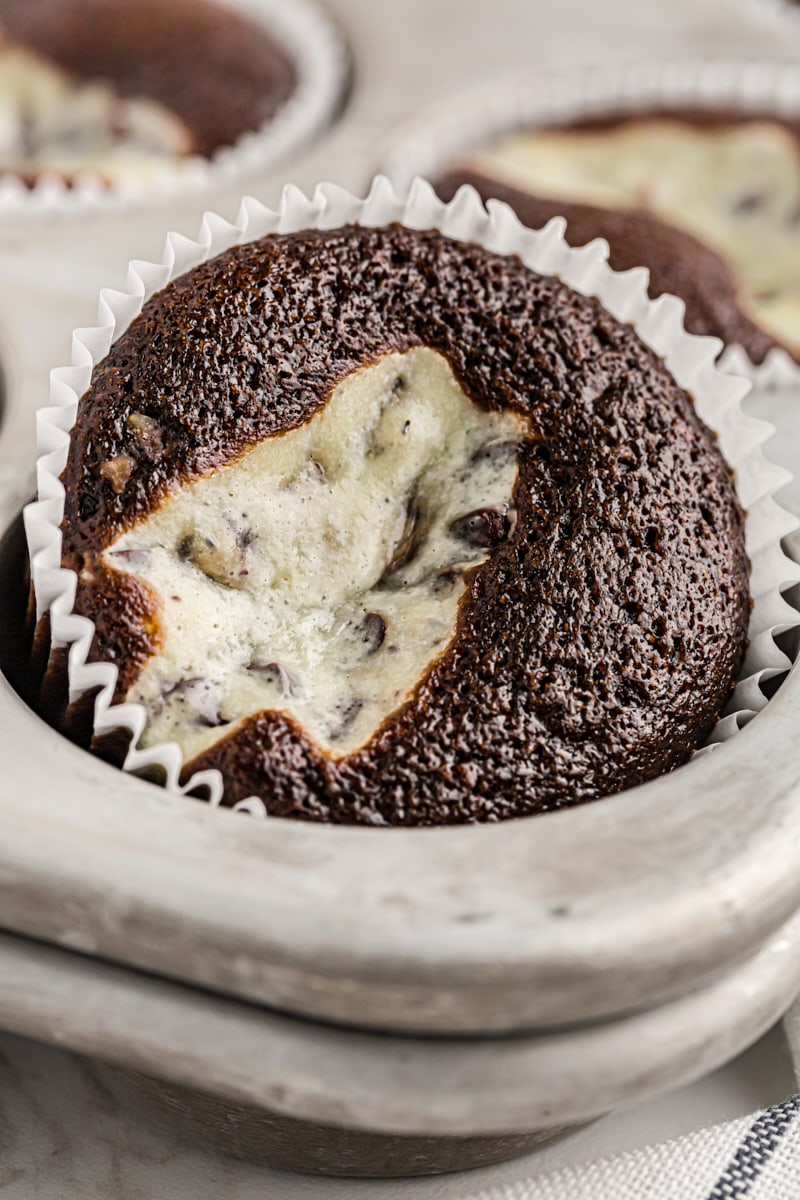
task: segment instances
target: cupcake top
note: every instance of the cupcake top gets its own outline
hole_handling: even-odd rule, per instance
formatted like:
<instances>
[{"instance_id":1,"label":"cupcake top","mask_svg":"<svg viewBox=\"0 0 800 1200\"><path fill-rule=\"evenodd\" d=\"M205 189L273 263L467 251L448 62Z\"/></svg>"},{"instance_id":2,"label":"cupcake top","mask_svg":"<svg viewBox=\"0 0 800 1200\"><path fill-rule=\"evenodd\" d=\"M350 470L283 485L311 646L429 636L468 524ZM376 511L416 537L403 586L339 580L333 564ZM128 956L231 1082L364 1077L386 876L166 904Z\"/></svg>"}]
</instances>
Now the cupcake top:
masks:
<instances>
[{"instance_id":1,"label":"cupcake top","mask_svg":"<svg viewBox=\"0 0 800 1200\"><path fill-rule=\"evenodd\" d=\"M117 699L144 704L147 740L176 739L186 755L186 773L213 765L223 772L226 804L256 793L271 813L338 822L421 824L500 819L580 803L642 782L685 761L713 726L736 680L746 639L749 603L743 520L729 470L688 396L636 334L591 300L509 258L432 233L389 225L275 236L233 249L176 280L152 299L98 367L79 408L64 476L63 562L78 574L76 609L96 622L92 657L118 665Z\"/></svg>"},{"instance_id":2,"label":"cupcake top","mask_svg":"<svg viewBox=\"0 0 800 1200\"><path fill-rule=\"evenodd\" d=\"M559 212L569 219L568 239L575 245L602 235L611 245L611 264L619 269L641 264L651 269L653 295L672 291L687 302L687 326L694 332L710 333L743 345L754 361L761 361L771 346L779 344L800 356L800 142L796 125L777 118L718 112L690 111L679 113L655 113L588 121L571 126L525 130L502 137L454 163L441 183L446 196L462 182L472 182L484 198L492 196L510 201L526 223L539 222Z\"/></svg>"},{"instance_id":3,"label":"cupcake top","mask_svg":"<svg viewBox=\"0 0 800 1200\"><path fill-rule=\"evenodd\" d=\"M166 163L195 153L208 157L266 123L292 93L297 83L294 65L261 25L236 10L205 0L139 0L127 6L101 0L0 0L0 171L12 172L31 182L46 171L69 179L82 170L93 169L108 181L146 176Z\"/></svg>"}]
</instances>

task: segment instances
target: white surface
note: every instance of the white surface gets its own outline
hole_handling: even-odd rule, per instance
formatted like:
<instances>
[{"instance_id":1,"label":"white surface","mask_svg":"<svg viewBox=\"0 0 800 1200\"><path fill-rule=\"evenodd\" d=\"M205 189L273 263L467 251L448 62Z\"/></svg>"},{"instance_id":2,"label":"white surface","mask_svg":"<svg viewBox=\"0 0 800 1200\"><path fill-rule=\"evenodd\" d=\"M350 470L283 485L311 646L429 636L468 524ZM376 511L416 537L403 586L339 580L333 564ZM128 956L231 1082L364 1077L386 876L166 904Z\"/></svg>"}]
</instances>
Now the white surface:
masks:
<instances>
[{"instance_id":1,"label":"white surface","mask_svg":"<svg viewBox=\"0 0 800 1200\"><path fill-rule=\"evenodd\" d=\"M120 1111L80 1064L59 1053L8 1037L0 1040L0 1192L5 1200L145 1200L209 1200L224 1195L229 1200L312 1200L317 1197L387 1200L397 1196L449 1200L477 1187L530 1175L534 1171L641 1145L744 1112L784 1096L792 1084L780 1037L773 1035L746 1056L700 1084L628 1113L611 1116L526 1160L458 1178L396 1184L335 1183L280 1176L213 1159L146 1131ZM356 146L348 139L355 123L380 138L397 121L449 90L498 77L503 70L648 53L660 57L703 53L769 55L789 61L800 56L800 32L783 33L771 11L740 0L616 0L612 2L504 0L473 6L468 21L466 0L406 0L394 6L369 0L331 0L330 7L340 16L355 52L357 80L350 111L328 142L305 155L291 174L303 186L324 175L358 186L371 169L375 148L367 133ZM26 237L13 228L0 231L0 349L9 385L23 401L0 439L33 448L31 411L46 398L48 368L68 359L70 331L78 324L93 322L98 287L123 281L124 266L130 256L158 257L165 229L176 225L193 234L201 209L211 206L235 215L234 195L219 193L199 201L134 217L106 217L83 227L55 223ZM279 180L254 181L253 190L274 202ZM25 454L17 451L16 460L24 470Z\"/></svg>"},{"instance_id":2,"label":"white surface","mask_svg":"<svg viewBox=\"0 0 800 1200\"><path fill-rule=\"evenodd\" d=\"M738 1060L699 1083L627 1113L612 1115L523 1159L467 1174L388 1182L317 1179L269 1171L204 1153L201 1148L182 1143L169 1133L145 1126L112 1096L87 1061L7 1034L0 1037L0 1194L4 1200L378 1200L457 1200L492 1184L508 1182L617 1151L631 1150L694 1130L707 1123L731 1119L784 1098L793 1088L782 1035L776 1030Z\"/></svg>"}]
</instances>

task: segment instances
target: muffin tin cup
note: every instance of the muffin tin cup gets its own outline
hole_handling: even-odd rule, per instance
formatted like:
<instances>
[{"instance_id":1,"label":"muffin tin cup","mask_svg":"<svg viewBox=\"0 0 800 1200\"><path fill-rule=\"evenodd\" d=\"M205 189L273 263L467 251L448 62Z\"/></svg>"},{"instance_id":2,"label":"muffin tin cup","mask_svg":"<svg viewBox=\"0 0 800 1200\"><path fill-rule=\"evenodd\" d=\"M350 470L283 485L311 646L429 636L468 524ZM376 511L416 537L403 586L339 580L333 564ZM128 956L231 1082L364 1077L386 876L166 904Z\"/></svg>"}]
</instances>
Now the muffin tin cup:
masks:
<instances>
[{"instance_id":1,"label":"muffin tin cup","mask_svg":"<svg viewBox=\"0 0 800 1200\"><path fill-rule=\"evenodd\" d=\"M220 5L262 24L293 61L298 77L296 88L278 110L260 129L243 134L234 145L221 148L210 159L196 154L173 162L166 159L146 182L138 183L131 180L107 182L95 171L83 168L69 184L57 174L42 174L31 187L13 173L0 176L0 224L14 220L111 212L203 193L213 188L231 186L239 179L267 170L304 147L332 123L347 94L351 68L349 52L333 20L312 0L215 0Z\"/></svg>"},{"instance_id":2,"label":"muffin tin cup","mask_svg":"<svg viewBox=\"0 0 800 1200\"><path fill-rule=\"evenodd\" d=\"M416 175L434 179L463 155L499 135L531 127L568 123L589 116L614 115L666 108L723 106L734 111L765 113L800 121L800 66L773 62L725 59L685 59L569 68L504 79L433 105L396 130L378 151L377 164L399 190L406 189ZM734 374L741 374L765 388L800 384L800 365L783 347L773 347L761 363L754 363L740 345L729 345L724 350L718 365ZM800 37L800 14L795 22Z\"/></svg>"},{"instance_id":3,"label":"muffin tin cup","mask_svg":"<svg viewBox=\"0 0 800 1200\"><path fill-rule=\"evenodd\" d=\"M49 673L63 676L65 657L68 688L67 720L92 724L89 740L97 749L113 738L124 771L161 777L169 788L206 797L213 806L222 801L223 782L217 770L198 772L181 783L183 760L178 745L137 746L146 722L145 710L135 703L113 704L117 670L113 664L87 661L94 634L93 622L72 612L77 582L74 572L61 567L61 522L64 510L63 471L79 400L89 385L93 369L155 291L180 274L241 241L308 228L332 228L351 222L377 227L395 221L416 229L436 228L449 237L478 243L500 254L516 254L535 271L557 276L580 292L597 296L611 313L634 326L644 341L663 357L674 378L693 395L699 415L717 435L722 451L735 473L739 498L746 511L746 542L751 561L750 641L737 689L702 753L735 733L768 703L762 685L787 671L791 662L775 639L800 625L800 614L783 597L782 591L800 579L800 569L781 549L781 539L797 528L798 522L775 502L774 493L788 478L786 471L767 462L761 447L772 427L745 415L740 404L750 385L713 366L721 343L684 333L681 302L669 296L652 302L646 295L646 271L614 272L606 265L607 244L599 240L577 251L564 240L565 222L556 218L538 233L524 228L507 205L491 201L485 208L472 189L462 188L449 204L441 203L428 183L416 181L405 200L399 197L385 178L378 177L363 200L334 185L321 184L310 199L291 186L285 189L279 209L272 211L253 199L245 199L236 225L206 213L197 241L170 233L161 264L131 262L126 292L101 292L98 326L74 333L72 366L52 372L50 406L37 413L38 463L38 500L26 507L25 519L38 623L47 615L51 634ZM235 806L263 817L264 805L253 796Z\"/></svg>"}]
</instances>

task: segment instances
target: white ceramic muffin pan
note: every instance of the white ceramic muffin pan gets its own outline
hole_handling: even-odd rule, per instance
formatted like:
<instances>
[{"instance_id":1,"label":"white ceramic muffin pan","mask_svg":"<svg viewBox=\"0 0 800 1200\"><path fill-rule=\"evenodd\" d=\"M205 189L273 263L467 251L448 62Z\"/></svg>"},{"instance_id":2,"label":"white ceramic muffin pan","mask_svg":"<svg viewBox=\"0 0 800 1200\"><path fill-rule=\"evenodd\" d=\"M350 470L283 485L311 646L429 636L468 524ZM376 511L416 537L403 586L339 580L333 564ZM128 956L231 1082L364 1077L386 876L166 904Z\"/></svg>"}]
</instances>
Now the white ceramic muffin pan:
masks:
<instances>
[{"instance_id":1,"label":"white ceramic muffin pan","mask_svg":"<svg viewBox=\"0 0 800 1200\"><path fill-rule=\"evenodd\" d=\"M340 907L338 877L322 866L284 884L295 900L310 887L331 888L340 934L330 933L344 970L328 967L327 986L314 985L306 998L270 981L250 981L243 993L268 1003L338 1020L431 1032L486 1031L606 1015L672 994L753 948L745 933L713 914L702 942L703 904L695 898L691 947L676 927L664 938L663 961L641 955L641 901L615 883L614 910L589 915L607 931L592 955L582 941L586 899L559 877L560 895L549 894L554 880L544 864L562 859L538 819L501 826L507 842L498 852L495 827L439 830L434 848L432 831L405 831L406 848L391 873L393 905L407 882L428 922L412 933L394 925L379 898L396 831L366 831L360 842L376 870L355 859L351 868L366 889L360 902L374 921L374 950L386 965L369 964L363 945L360 964L348 963L355 929L364 937L366 917ZM38 503L24 512L41 612L49 604L55 643L70 645L70 696L101 686L95 729L110 732L122 723L136 738L144 718L137 706L108 707L115 674L109 666L82 665L93 635L88 621L70 616L75 577L60 569L61 472L77 400L87 386L93 366L139 310L146 297L176 275L239 240L311 226L325 228L356 220L368 225L400 220L412 227L436 227L502 252L519 252L532 267L555 272L581 290L601 295L611 310L634 322L687 388L693 388L699 409L719 432L723 449L737 468L740 493L752 509L748 519L748 545L754 557L751 673L768 678L790 660L775 655L770 625L790 629L795 610L782 607L778 588L800 577L796 566L778 554L778 541L797 524L774 504L770 494L783 475L770 469L758 450L767 430L737 412L746 385L712 368L719 343L684 335L675 306L645 299L642 279L608 270L602 242L578 252L566 247L556 221L540 234L526 233L505 206L495 206L490 216L468 191L445 207L426 185L415 187L408 203L397 198L385 181L377 178L366 202L335 188L319 188L310 199L290 189L277 212L246 200L237 225L208 214L196 242L169 236L162 264L134 264L126 293L102 293L99 327L77 333L72 367L54 371L50 406L39 413ZM430 939L443 903L434 894L446 874L455 879L466 865L474 880L471 901L451 916L463 931ZM672 796L712 787L718 771L702 766L708 781L695 783L687 770L657 784L668 789L658 804L672 821L683 821ZM133 749L125 768L133 771L158 763L175 788L181 761L172 747ZM673 826L647 823L645 852L652 874L657 845L674 845ZM279 950L285 962L308 952L307 979L319 969L322 945L301 950L290 943ZM225 929L217 953L218 984L227 976L232 991L242 990L223 965L234 929ZM349 876L339 829L326 831L325 840ZM767 932L760 903L753 903L749 919L755 941ZM416 978L414 959L437 963L437 983ZM554 990L529 969L531 958L546 975L558 963L562 977ZM571 814L562 814L565 839L577 849L579 836ZM635 959L651 977L637 985L627 946L633 938ZM277 902L259 882L275 937ZM524 868L518 877L509 871L511 844L518 846ZM434 851L422 882L416 881L424 846ZM636 795L622 821L633 826L642 800ZM354 1008L352 989L361 974L367 989ZM311 895L309 907L317 926L322 892ZM235 891L232 899L244 910L257 901ZM599 834L591 817L586 840L596 848ZM481 959L492 969L489 988L479 975ZM736 845L750 839L727 819ZM745 697L759 690L753 677L739 688ZM508 929L497 905L517 913ZM712 862L703 858L702 879L706 886ZM602 894L598 878L590 885L597 904ZM520 890L524 870L530 870L532 880ZM692 797L691 819L701 820ZM263 912L255 912L257 927L264 926ZM574 974L568 998L565 974ZM403 965L389 966L399 952ZM769 645L759 654L759 637ZM386 995L388 982L399 995Z\"/></svg>"},{"instance_id":2,"label":"white ceramic muffin pan","mask_svg":"<svg viewBox=\"0 0 800 1200\"><path fill-rule=\"evenodd\" d=\"M578 1122L704 1072L735 1054L778 1018L800 986L797 919L800 896L800 764L794 748L800 723L800 677L797 666L765 710L723 748L646 787L581 809L494 827L379 831L256 821L185 800L128 777L70 745L37 720L4 682L0 684L0 735L6 751L0 795L0 923L11 932L0 938L0 1025L78 1050L191 1090L160 1096L210 1139L238 1152L305 1169L394 1174L490 1161L528 1146L531 1133ZM0 298L9 387L0 454L4 528L31 492L29 408L45 399L44 368L66 358L65 331L92 317L89 295L135 251L178 220L172 212L139 224L50 226L26 243L16 231L0 232L4 285ZM430 80L464 84L458 62L433 53L404 107L382 90L381 60L363 62L364 89L330 142L297 162L298 180L332 173L358 187L379 125L433 95ZM800 449L799 393L789 388L751 403L781 425L782 438L771 450L791 465ZM356 52L383 15L340 0ZM401 47L404 28L428 10L417 3L389 21ZM509 4L502 36L512 57L513 22L528 19ZM376 1027L371 1031L316 1022L317 1015ZM234 1108L186 1098L196 1090L220 1097ZM407 96L409 80L399 70L389 89ZM263 180L274 200L280 174ZM500 1039L475 1032L499 1028L511 1031Z\"/></svg>"}]
</instances>

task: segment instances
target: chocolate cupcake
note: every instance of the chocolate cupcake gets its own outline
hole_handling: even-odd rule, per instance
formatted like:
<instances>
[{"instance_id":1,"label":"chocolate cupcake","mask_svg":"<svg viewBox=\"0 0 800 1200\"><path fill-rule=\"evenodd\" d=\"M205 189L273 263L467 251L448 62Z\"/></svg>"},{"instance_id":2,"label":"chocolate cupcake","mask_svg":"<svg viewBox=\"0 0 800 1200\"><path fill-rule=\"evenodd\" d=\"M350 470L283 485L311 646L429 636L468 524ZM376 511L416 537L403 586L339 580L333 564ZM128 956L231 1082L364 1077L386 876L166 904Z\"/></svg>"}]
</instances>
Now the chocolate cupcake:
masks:
<instances>
[{"instance_id":1,"label":"chocolate cupcake","mask_svg":"<svg viewBox=\"0 0 800 1200\"><path fill-rule=\"evenodd\" d=\"M461 182L473 184L485 201L494 196L512 204L524 222L535 228L556 214L568 218L567 241L579 247L596 237L608 239L614 268L647 267L651 274L651 296L675 294L685 301L688 330L720 337L726 345L725 365L774 386L796 381L800 342L798 251L800 247L800 70L792 64L717 59L658 61L570 69L503 81L430 108L386 141L381 153L383 167L398 187L406 188L416 174L434 180L442 196L451 196Z\"/></svg>"},{"instance_id":2,"label":"chocolate cupcake","mask_svg":"<svg viewBox=\"0 0 800 1200\"><path fill-rule=\"evenodd\" d=\"M779 117L733 111L691 109L672 112L644 112L511 133L465 155L439 178L438 191L447 199L465 182L475 187L483 199L498 198L510 203L525 224L537 227L556 214L567 218L569 243L579 246L596 237L605 237L611 248L610 262L617 270L642 265L650 268L652 296L673 293L685 300L687 329L743 346L752 360L760 363L774 345L800 356L800 124Z\"/></svg>"},{"instance_id":3,"label":"chocolate cupcake","mask_svg":"<svg viewBox=\"0 0 800 1200\"><path fill-rule=\"evenodd\" d=\"M294 63L260 23L213 0L140 0L126 7L100 0L0 0L0 69L5 115L0 150L0 170L34 181L41 172L55 172L68 179L81 170L94 169L110 182L121 175L147 173L162 162L194 155L209 157L265 124L289 98L298 83Z\"/></svg>"},{"instance_id":4,"label":"chocolate cupcake","mask_svg":"<svg viewBox=\"0 0 800 1200\"><path fill-rule=\"evenodd\" d=\"M144 0L126 8L106 0L0 0L0 220L117 209L168 196L193 193L268 169L324 131L342 105L349 77L349 57L335 25L314 0L260 0L256 7L243 0Z\"/></svg>"},{"instance_id":5,"label":"chocolate cupcake","mask_svg":"<svg viewBox=\"0 0 800 1200\"><path fill-rule=\"evenodd\" d=\"M409 825L498 820L573 805L639 784L686 761L714 727L736 683L747 638L749 598L744 522L730 470L689 396L653 351L600 304L511 256L431 231L348 225L265 238L235 247L173 281L152 299L98 365L78 408L65 467L61 562L78 581L74 612L92 621L91 661L117 667L112 698L144 713L140 748L176 741L183 751L183 780L208 767L220 770L228 806L257 795L271 814L334 822ZM67 669L56 616L54 647L41 695L51 697ZM69 728L74 703L58 721Z\"/></svg>"}]
</instances>

